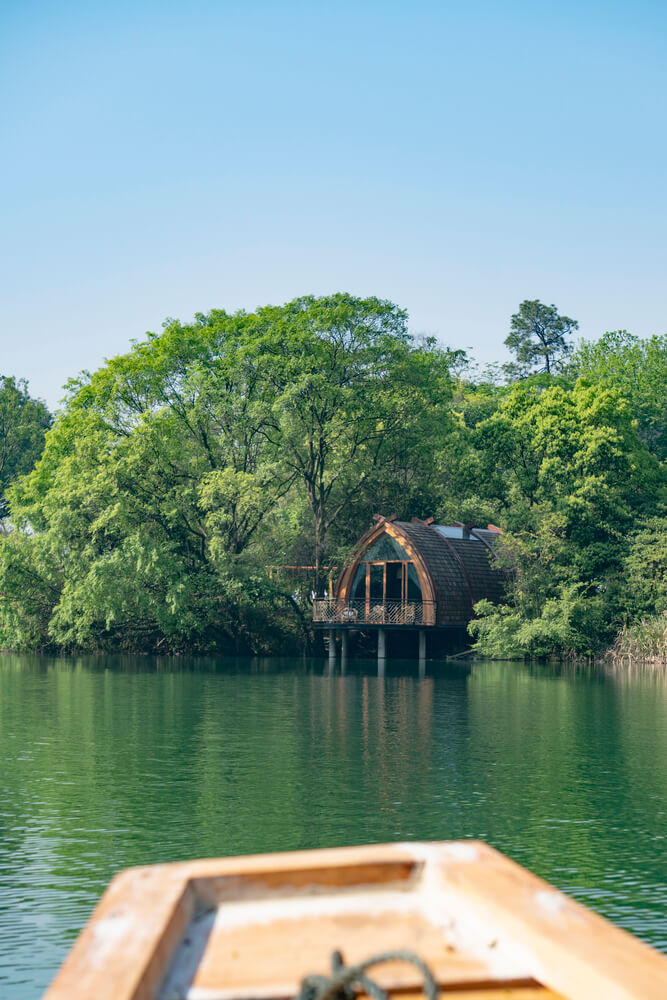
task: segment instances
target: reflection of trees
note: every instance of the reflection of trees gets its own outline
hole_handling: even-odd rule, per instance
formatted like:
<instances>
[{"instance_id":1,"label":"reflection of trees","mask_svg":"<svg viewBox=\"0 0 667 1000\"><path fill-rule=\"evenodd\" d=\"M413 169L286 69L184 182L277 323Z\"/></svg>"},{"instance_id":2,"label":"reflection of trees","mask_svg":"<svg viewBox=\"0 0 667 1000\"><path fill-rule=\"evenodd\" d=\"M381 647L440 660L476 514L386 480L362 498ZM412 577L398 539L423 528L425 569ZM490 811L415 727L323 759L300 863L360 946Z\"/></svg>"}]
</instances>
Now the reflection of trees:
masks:
<instances>
[{"instance_id":1,"label":"reflection of trees","mask_svg":"<svg viewBox=\"0 0 667 1000\"><path fill-rule=\"evenodd\" d=\"M39 929L26 916L20 940L12 924L12 949L29 963L43 962L44 984L113 872L128 865L189 857L414 838L439 839L480 836L552 881L667 948L662 917L666 899L663 835L667 834L667 680L655 671L634 675L496 663L446 668L419 681L415 664L401 677L395 663L385 677L354 673L323 675L321 665L268 661L238 663L96 659L62 661L6 656L0 658L0 742L4 759L0 771L0 877L29 914L41 914Z\"/></svg>"},{"instance_id":2,"label":"reflection of trees","mask_svg":"<svg viewBox=\"0 0 667 1000\"><path fill-rule=\"evenodd\" d=\"M575 685L548 672L541 676L517 664L475 665L469 679L470 745L471 767L488 808L484 809L483 830L491 842L535 870L543 872L554 862L554 856L569 857L575 846L580 854L587 849L588 827L573 828L566 823L590 819L592 790L586 778L586 770L592 763L586 752L580 753L580 736L586 744L590 725L600 713L600 689L589 689L585 706L577 697ZM486 768L478 766L482 760L487 762Z\"/></svg>"},{"instance_id":3,"label":"reflection of trees","mask_svg":"<svg viewBox=\"0 0 667 1000\"><path fill-rule=\"evenodd\" d=\"M667 905L667 874L665 867L667 840L667 671L649 668L627 672L609 671L609 685L614 689L618 707L618 753L623 765L623 777L614 817L615 870L625 869L623 893L619 894L610 915L624 926L642 935L667 952L667 928L665 920Z\"/></svg>"},{"instance_id":4,"label":"reflection of trees","mask_svg":"<svg viewBox=\"0 0 667 1000\"><path fill-rule=\"evenodd\" d=\"M665 947L667 943L663 917L666 898L663 837L667 830L667 763L667 689L665 679L623 676L620 681L599 670L563 668L530 668L514 665L479 665L473 668L469 684L471 743L470 773L474 775L485 806L478 811L482 836L517 860L620 923Z\"/></svg>"},{"instance_id":5,"label":"reflection of trees","mask_svg":"<svg viewBox=\"0 0 667 1000\"><path fill-rule=\"evenodd\" d=\"M328 685L315 678L308 731L303 733L302 750L304 762L315 752L316 777L311 786L311 829L315 835L314 845L389 840L415 835L415 818L419 812L419 803L427 793L431 758L432 680L417 681L415 677L348 676L324 678Z\"/></svg>"},{"instance_id":6,"label":"reflection of trees","mask_svg":"<svg viewBox=\"0 0 667 1000\"><path fill-rule=\"evenodd\" d=\"M294 696L294 677L256 676L251 680L237 676L211 678L196 729L198 749L193 777L196 800L193 807L191 836L197 840L199 855L237 854L292 849L299 846L303 833L299 804L302 780L296 756L297 733L299 728L298 709Z\"/></svg>"}]
</instances>

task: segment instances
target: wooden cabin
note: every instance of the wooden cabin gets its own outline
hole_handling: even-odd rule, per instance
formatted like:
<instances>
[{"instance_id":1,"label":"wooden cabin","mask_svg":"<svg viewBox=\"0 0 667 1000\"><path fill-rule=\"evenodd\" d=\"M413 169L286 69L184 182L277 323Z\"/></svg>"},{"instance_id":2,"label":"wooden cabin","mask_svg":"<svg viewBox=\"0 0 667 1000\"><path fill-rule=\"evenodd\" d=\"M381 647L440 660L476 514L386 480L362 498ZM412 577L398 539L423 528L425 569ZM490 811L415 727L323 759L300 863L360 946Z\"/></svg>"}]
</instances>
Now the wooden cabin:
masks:
<instances>
[{"instance_id":1,"label":"wooden cabin","mask_svg":"<svg viewBox=\"0 0 667 1000\"><path fill-rule=\"evenodd\" d=\"M316 627L329 629L329 652L335 651L337 630L345 654L347 650L347 632L378 632L378 657L386 656L387 630L417 633L419 637L419 656L426 656L426 632L440 641L429 640L431 646L451 651L464 648L468 643L467 626L474 614L474 605L483 598L499 603L504 593L504 577L495 564L495 547L503 532L491 524L484 529L468 524L436 525L432 519L404 521L377 515L375 526L360 539L352 558L342 570L332 597L314 601L314 623Z\"/></svg>"}]
</instances>

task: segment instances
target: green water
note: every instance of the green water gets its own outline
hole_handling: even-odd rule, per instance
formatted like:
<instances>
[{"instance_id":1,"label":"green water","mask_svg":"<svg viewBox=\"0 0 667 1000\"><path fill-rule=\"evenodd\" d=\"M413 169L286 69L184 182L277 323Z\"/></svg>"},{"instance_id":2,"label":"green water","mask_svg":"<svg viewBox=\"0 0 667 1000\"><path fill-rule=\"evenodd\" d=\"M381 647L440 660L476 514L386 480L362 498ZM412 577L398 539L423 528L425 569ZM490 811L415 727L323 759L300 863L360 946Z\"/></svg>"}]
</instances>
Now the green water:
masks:
<instances>
[{"instance_id":1,"label":"green water","mask_svg":"<svg viewBox=\"0 0 667 1000\"><path fill-rule=\"evenodd\" d=\"M369 661L329 675L324 664L298 661L210 661L111 659L52 660L0 655L0 998L36 998L47 984L112 874L124 866L184 858L396 840L480 837L623 926L667 952L667 682L666 675L480 663L467 667L430 667L421 679L414 664L391 664L380 678Z\"/></svg>"}]
</instances>

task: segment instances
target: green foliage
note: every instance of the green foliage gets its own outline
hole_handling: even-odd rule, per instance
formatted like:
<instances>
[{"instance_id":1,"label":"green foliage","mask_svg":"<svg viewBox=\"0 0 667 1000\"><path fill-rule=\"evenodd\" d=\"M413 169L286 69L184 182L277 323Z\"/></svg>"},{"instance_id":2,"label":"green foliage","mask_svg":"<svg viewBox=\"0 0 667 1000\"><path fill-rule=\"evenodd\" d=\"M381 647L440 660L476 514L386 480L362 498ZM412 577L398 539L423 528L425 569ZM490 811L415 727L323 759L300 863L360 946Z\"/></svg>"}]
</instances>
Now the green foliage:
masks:
<instances>
[{"instance_id":1,"label":"green foliage","mask_svg":"<svg viewBox=\"0 0 667 1000\"><path fill-rule=\"evenodd\" d=\"M556 371L572 348L567 339L578 327L578 323L569 317L561 316L554 305L547 306L538 300L525 300L520 304L519 311L512 315L510 332L504 342L517 358L517 364L505 366L507 373L512 377L522 377L533 371L543 371L548 375Z\"/></svg>"},{"instance_id":2,"label":"green foliage","mask_svg":"<svg viewBox=\"0 0 667 1000\"><path fill-rule=\"evenodd\" d=\"M45 433L51 423L51 416L44 403L29 396L26 380L18 380L9 376L0 376L0 520L5 514L7 489L18 477L30 471L42 452Z\"/></svg>"},{"instance_id":3,"label":"green foliage","mask_svg":"<svg viewBox=\"0 0 667 1000\"><path fill-rule=\"evenodd\" d=\"M531 385L517 384L494 414L475 429L475 445L482 457L487 489L503 507L510 527L534 520L533 509L545 503L565 514L575 535L581 528L585 534L593 524L614 524L621 528L627 497L635 507L656 487L658 480L657 465L636 435L629 405L618 390L600 389L580 379L571 392L557 386L542 391Z\"/></svg>"},{"instance_id":4,"label":"green foliage","mask_svg":"<svg viewBox=\"0 0 667 1000\"><path fill-rule=\"evenodd\" d=\"M460 355L437 350L431 341L417 345L408 334L406 313L390 303L373 298L359 299L340 294L325 298L303 297L281 308L269 307L258 310L257 365L271 390L274 425L270 435L286 474L304 493L311 512L313 532L313 556L318 590L323 584L321 567L329 549L329 533L344 517L369 518L369 498L388 506L400 499L404 506L417 482L423 490L432 465L433 437L447 433L451 387L450 366L456 363Z\"/></svg>"},{"instance_id":5,"label":"green foliage","mask_svg":"<svg viewBox=\"0 0 667 1000\"><path fill-rule=\"evenodd\" d=\"M513 606L504 605L494 606L488 601L480 601L475 608L477 617L471 622L470 631L477 639L476 648L483 651L485 656L504 659L531 657L538 658L553 656L577 656L589 652L587 635L578 628L578 621L590 612L584 607L579 587L572 585L568 587L562 587L551 597L546 598L534 616L527 616L519 601Z\"/></svg>"},{"instance_id":6,"label":"green foliage","mask_svg":"<svg viewBox=\"0 0 667 1000\"><path fill-rule=\"evenodd\" d=\"M636 622L629 626L624 626L617 638L610 652L612 659L622 662L628 662L637 661L658 664L662 666L667 665L667 611L661 614Z\"/></svg>"},{"instance_id":7,"label":"green foliage","mask_svg":"<svg viewBox=\"0 0 667 1000\"><path fill-rule=\"evenodd\" d=\"M667 516L654 516L646 519L632 535L624 565L624 583L627 594L626 605L628 616L632 618L639 618L667 612Z\"/></svg>"},{"instance_id":8,"label":"green foliage","mask_svg":"<svg viewBox=\"0 0 667 1000\"><path fill-rule=\"evenodd\" d=\"M430 464L426 432L433 413L446 433L452 357L430 343L416 344L408 334L405 314L390 303L338 294L324 299L307 298L247 315L214 311L186 325L173 321L97 371L70 382L67 407L47 436L45 451L35 470L11 491L12 517L18 528L10 546L0 548L0 563L13 600L0 605L0 641L16 648L56 645L64 648L203 649L277 650L300 641L309 619L286 582L271 581L263 567L278 562L315 562L321 586L326 576L325 564L339 553L359 534L359 524L343 523L356 506L366 518L378 483L399 496ZM22 591L35 607L21 626ZM309 552L296 552L304 537L313 543Z\"/></svg>"},{"instance_id":9,"label":"green foliage","mask_svg":"<svg viewBox=\"0 0 667 1000\"><path fill-rule=\"evenodd\" d=\"M568 370L571 374L584 376L592 383L615 387L625 395L631 405L633 414L637 420L639 434L654 454L662 461L667 460L667 335L656 336L643 340L623 330L605 333L596 343L583 341L569 361Z\"/></svg>"},{"instance_id":10,"label":"green foliage","mask_svg":"<svg viewBox=\"0 0 667 1000\"><path fill-rule=\"evenodd\" d=\"M508 601L503 608L479 607L480 620L471 626L476 639L476 649L487 655L590 655L610 641L621 620L627 596L622 577L628 538L638 515L648 510L665 485L663 472L636 434L629 405L618 390L600 389L580 380L570 392L559 386L544 390L528 385L516 386L493 416L476 427L475 438L481 476L502 515L501 521L509 530L503 539L501 561L508 574Z\"/></svg>"},{"instance_id":11,"label":"green foliage","mask_svg":"<svg viewBox=\"0 0 667 1000\"><path fill-rule=\"evenodd\" d=\"M47 647L52 644L48 632L52 612L59 599L62 588L62 575L60 571L60 553L54 547L53 537L40 534L31 536L19 531L13 531L0 540L0 647L16 650L32 650Z\"/></svg>"},{"instance_id":12,"label":"green foliage","mask_svg":"<svg viewBox=\"0 0 667 1000\"><path fill-rule=\"evenodd\" d=\"M69 382L66 406L50 429L46 408L28 397L25 385L5 378L0 388L0 466L14 530L0 541L0 645L13 648L271 651L294 649L311 641L309 597L326 586L331 567L342 566L375 512L499 524L505 529L498 558L508 580L504 604L479 603L471 629L478 651L492 656L587 656L610 646L618 630L653 620L667 609L667 537L665 464L667 340L640 341L621 331L580 347L566 367L562 365L575 322L536 301L525 301L512 319L512 346L524 376L517 385L500 384L497 370L477 376L464 352L439 349L433 340L411 338L405 312L387 301L337 294L232 314L217 309L186 324L173 320L97 370ZM268 566L315 566L301 578L267 571Z\"/></svg>"}]
</instances>

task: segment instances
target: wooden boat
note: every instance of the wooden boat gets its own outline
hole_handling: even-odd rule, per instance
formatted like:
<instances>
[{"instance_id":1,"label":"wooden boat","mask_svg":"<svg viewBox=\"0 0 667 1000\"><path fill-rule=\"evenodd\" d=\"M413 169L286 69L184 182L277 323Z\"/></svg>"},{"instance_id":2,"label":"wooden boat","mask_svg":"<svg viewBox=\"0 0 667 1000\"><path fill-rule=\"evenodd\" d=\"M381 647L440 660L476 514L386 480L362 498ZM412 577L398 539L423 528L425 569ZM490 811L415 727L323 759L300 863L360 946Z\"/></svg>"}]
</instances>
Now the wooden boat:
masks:
<instances>
[{"instance_id":1,"label":"wooden boat","mask_svg":"<svg viewBox=\"0 0 667 1000\"><path fill-rule=\"evenodd\" d=\"M667 998L667 958L585 908L481 842L469 841L371 846L167 864L128 870L114 878L43 1000L282 1000L296 996L304 976L329 973L332 952L339 950L348 966L387 952L409 950L420 957L433 973L441 1000L660 1000ZM412 1000L423 994L423 974L413 964L394 957L369 969L367 974L390 995Z\"/></svg>"}]
</instances>

